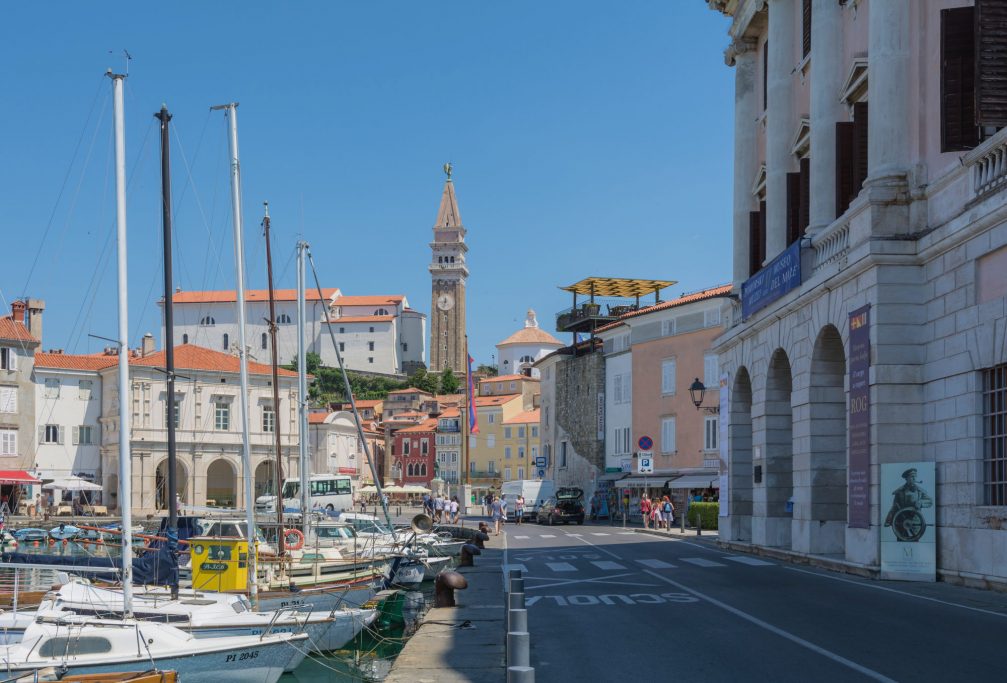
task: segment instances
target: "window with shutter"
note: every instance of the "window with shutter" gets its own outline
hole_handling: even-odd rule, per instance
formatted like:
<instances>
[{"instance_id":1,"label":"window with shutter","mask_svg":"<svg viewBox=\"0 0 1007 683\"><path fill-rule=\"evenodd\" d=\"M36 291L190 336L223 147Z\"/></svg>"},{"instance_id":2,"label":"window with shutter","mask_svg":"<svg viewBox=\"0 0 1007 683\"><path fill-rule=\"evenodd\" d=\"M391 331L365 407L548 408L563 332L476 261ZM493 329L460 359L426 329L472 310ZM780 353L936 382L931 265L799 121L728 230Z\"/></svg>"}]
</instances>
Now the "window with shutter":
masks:
<instances>
[{"instance_id":1,"label":"window with shutter","mask_svg":"<svg viewBox=\"0 0 1007 683\"><path fill-rule=\"evenodd\" d=\"M676 359L663 359L661 368L662 372L662 380L661 391L663 395L675 395L676 369Z\"/></svg>"},{"instance_id":2,"label":"window with shutter","mask_svg":"<svg viewBox=\"0 0 1007 683\"><path fill-rule=\"evenodd\" d=\"M998 128L1007 126L1007 4L1000 0L975 0L975 26L977 30L975 49L975 61L976 121L979 126Z\"/></svg>"},{"instance_id":3,"label":"window with shutter","mask_svg":"<svg viewBox=\"0 0 1007 683\"><path fill-rule=\"evenodd\" d=\"M80 429L77 425L72 428L72 445L79 445L80 441Z\"/></svg>"},{"instance_id":4,"label":"window with shutter","mask_svg":"<svg viewBox=\"0 0 1007 683\"><path fill-rule=\"evenodd\" d=\"M853 122L837 122L836 127L836 196L837 218L843 214L849 206L853 193Z\"/></svg>"},{"instance_id":5,"label":"window with shutter","mask_svg":"<svg viewBox=\"0 0 1007 683\"><path fill-rule=\"evenodd\" d=\"M973 148L978 142L978 128L975 122L975 56L974 7L962 7L941 10L941 143L943 152L961 151Z\"/></svg>"},{"instance_id":6,"label":"window with shutter","mask_svg":"<svg viewBox=\"0 0 1007 683\"><path fill-rule=\"evenodd\" d=\"M805 233L810 224L810 160L807 156L800 160L800 200L798 222L801 236Z\"/></svg>"},{"instance_id":7,"label":"window with shutter","mask_svg":"<svg viewBox=\"0 0 1007 683\"><path fill-rule=\"evenodd\" d=\"M786 206L787 244L789 245L796 241L800 238L801 230L799 223L800 219L800 173L786 173L786 196L787 202Z\"/></svg>"},{"instance_id":8,"label":"window with shutter","mask_svg":"<svg viewBox=\"0 0 1007 683\"><path fill-rule=\"evenodd\" d=\"M750 212L749 217L749 276L754 275L761 267L761 261L758 257L759 249L759 232L760 216L759 212Z\"/></svg>"},{"instance_id":9,"label":"window with shutter","mask_svg":"<svg viewBox=\"0 0 1007 683\"><path fill-rule=\"evenodd\" d=\"M661 452L667 454L674 453L676 450L675 436L676 437L676 417L664 417L661 422L661 433L662 437L661 446Z\"/></svg>"},{"instance_id":10,"label":"window with shutter","mask_svg":"<svg viewBox=\"0 0 1007 683\"><path fill-rule=\"evenodd\" d=\"M763 44L762 53L762 94L763 108L765 111L768 107L768 40Z\"/></svg>"},{"instance_id":11,"label":"window with shutter","mask_svg":"<svg viewBox=\"0 0 1007 683\"><path fill-rule=\"evenodd\" d=\"M760 201L759 216L759 245L758 256L760 267L761 270L762 265L766 260L767 236L767 215L766 200Z\"/></svg>"},{"instance_id":12,"label":"window with shutter","mask_svg":"<svg viewBox=\"0 0 1007 683\"><path fill-rule=\"evenodd\" d=\"M853 123L853 163L852 194L850 202L859 194L863 183L866 179L868 174L868 102L856 102L853 107L854 118Z\"/></svg>"},{"instance_id":13,"label":"window with shutter","mask_svg":"<svg viewBox=\"0 0 1007 683\"><path fill-rule=\"evenodd\" d=\"M0 413L17 413L17 387L0 387Z\"/></svg>"},{"instance_id":14,"label":"window with shutter","mask_svg":"<svg viewBox=\"0 0 1007 683\"><path fill-rule=\"evenodd\" d=\"M17 429L0 429L0 456L17 456Z\"/></svg>"},{"instance_id":15,"label":"window with shutter","mask_svg":"<svg viewBox=\"0 0 1007 683\"><path fill-rule=\"evenodd\" d=\"M812 0L802 0L802 55L806 57L810 54L811 48L811 28L812 6Z\"/></svg>"}]
</instances>

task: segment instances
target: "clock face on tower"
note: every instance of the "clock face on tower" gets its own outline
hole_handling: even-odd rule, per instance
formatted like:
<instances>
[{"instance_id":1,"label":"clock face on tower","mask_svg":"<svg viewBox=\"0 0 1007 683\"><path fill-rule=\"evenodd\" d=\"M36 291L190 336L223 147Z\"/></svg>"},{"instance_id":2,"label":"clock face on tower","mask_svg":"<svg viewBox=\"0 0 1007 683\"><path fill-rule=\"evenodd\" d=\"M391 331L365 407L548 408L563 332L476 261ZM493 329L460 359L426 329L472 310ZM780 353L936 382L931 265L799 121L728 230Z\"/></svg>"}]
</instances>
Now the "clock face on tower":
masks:
<instances>
[{"instance_id":1,"label":"clock face on tower","mask_svg":"<svg viewBox=\"0 0 1007 683\"><path fill-rule=\"evenodd\" d=\"M443 311L448 311L454 307L454 297L449 293L441 293L436 300L436 304L439 309Z\"/></svg>"}]
</instances>

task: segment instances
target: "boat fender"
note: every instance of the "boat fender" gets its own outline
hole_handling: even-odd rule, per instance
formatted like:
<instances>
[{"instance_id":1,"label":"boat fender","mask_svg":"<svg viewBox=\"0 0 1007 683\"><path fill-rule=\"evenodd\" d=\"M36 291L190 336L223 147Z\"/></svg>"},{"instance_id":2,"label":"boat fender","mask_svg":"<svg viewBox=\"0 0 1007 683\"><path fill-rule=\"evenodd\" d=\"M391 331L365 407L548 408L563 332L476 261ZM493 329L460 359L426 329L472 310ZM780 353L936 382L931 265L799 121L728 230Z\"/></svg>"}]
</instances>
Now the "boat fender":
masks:
<instances>
[{"instance_id":1,"label":"boat fender","mask_svg":"<svg viewBox=\"0 0 1007 683\"><path fill-rule=\"evenodd\" d=\"M292 550L300 550L304 545L305 541L304 534L298 529L287 529L283 532L287 549ZM291 537L293 537L293 542L290 541Z\"/></svg>"}]
</instances>

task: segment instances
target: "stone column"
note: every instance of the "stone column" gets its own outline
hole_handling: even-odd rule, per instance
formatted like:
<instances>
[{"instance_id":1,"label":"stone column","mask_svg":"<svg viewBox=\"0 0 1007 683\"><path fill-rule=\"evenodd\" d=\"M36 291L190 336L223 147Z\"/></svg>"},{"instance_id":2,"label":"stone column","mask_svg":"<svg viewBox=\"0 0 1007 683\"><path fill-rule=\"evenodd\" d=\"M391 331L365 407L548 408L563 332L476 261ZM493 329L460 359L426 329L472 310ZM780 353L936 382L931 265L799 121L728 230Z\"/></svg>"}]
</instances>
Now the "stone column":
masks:
<instances>
[{"instance_id":1,"label":"stone column","mask_svg":"<svg viewBox=\"0 0 1007 683\"><path fill-rule=\"evenodd\" d=\"M796 160L791 151L797 118L794 109L794 84L797 49L796 13L798 5L796 0L769 0L768 26L769 40L767 98L766 159L767 176L766 191L767 211L766 260L771 260L786 248L787 186L787 173L796 170Z\"/></svg>"},{"instance_id":2,"label":"stone column","mask_svg":"<svg viewBox=\"0 0 1007 683\"><path fill-rule=\"evenodd\" d=\"M757 95L756 44L754 40L741 39L733 42L725 56L726 64L735 66L735 122L734 155L733 220L733 285L739 293L741 285L749 276L749 214L754 209L751 189L757 162L756 125L757 109Z\"/></svg>"},{"instance_id":3,"label":"stone column","mask_svg":"<svg viewBox=\"0 0 1007 683\"><path fill-rule=\"evenodd\" d=\"M836 219L836 123L845 119L844 107L839 98L839 92L842 85L842 7L832 0L812 0L812 48L810 66L810 223L809 232L813 234L831 224Z\"/></svg>"},{"instance_id":4,"label":"stone column","mask_svg":"<svg viewBox=\"0 0 1007 683\"><path fill-rule=\"evenodd\" d=\"M909 166L909 115L910 41L909 26L910 0L872 0L869 9L868 93L869 109L868 142L868 178L872 180L888 176L904 174Z\"/></svg>"}]
</instances>

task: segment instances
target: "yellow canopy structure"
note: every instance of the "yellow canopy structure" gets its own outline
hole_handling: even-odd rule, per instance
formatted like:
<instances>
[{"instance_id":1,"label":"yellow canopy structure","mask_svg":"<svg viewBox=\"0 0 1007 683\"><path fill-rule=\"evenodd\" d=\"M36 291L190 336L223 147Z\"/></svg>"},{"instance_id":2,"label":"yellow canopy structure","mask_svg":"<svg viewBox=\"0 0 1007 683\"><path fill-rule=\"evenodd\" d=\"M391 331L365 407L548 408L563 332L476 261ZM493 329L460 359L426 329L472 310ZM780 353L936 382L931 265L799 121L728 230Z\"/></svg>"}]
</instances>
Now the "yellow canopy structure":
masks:
<instances>
[{"instance_id":1,"label":"yellow canopy structure","mask_svg":"<svg viewBox=\"0 0 1007 683\"><path fill-rule=\"evenodd\" d=\"M588 277L576 283L561 288L562 290L582 295L604 297L634 298L656 293L665 288L677 284L677 281L622 278Z\"/></svg>"}]
</instances>

